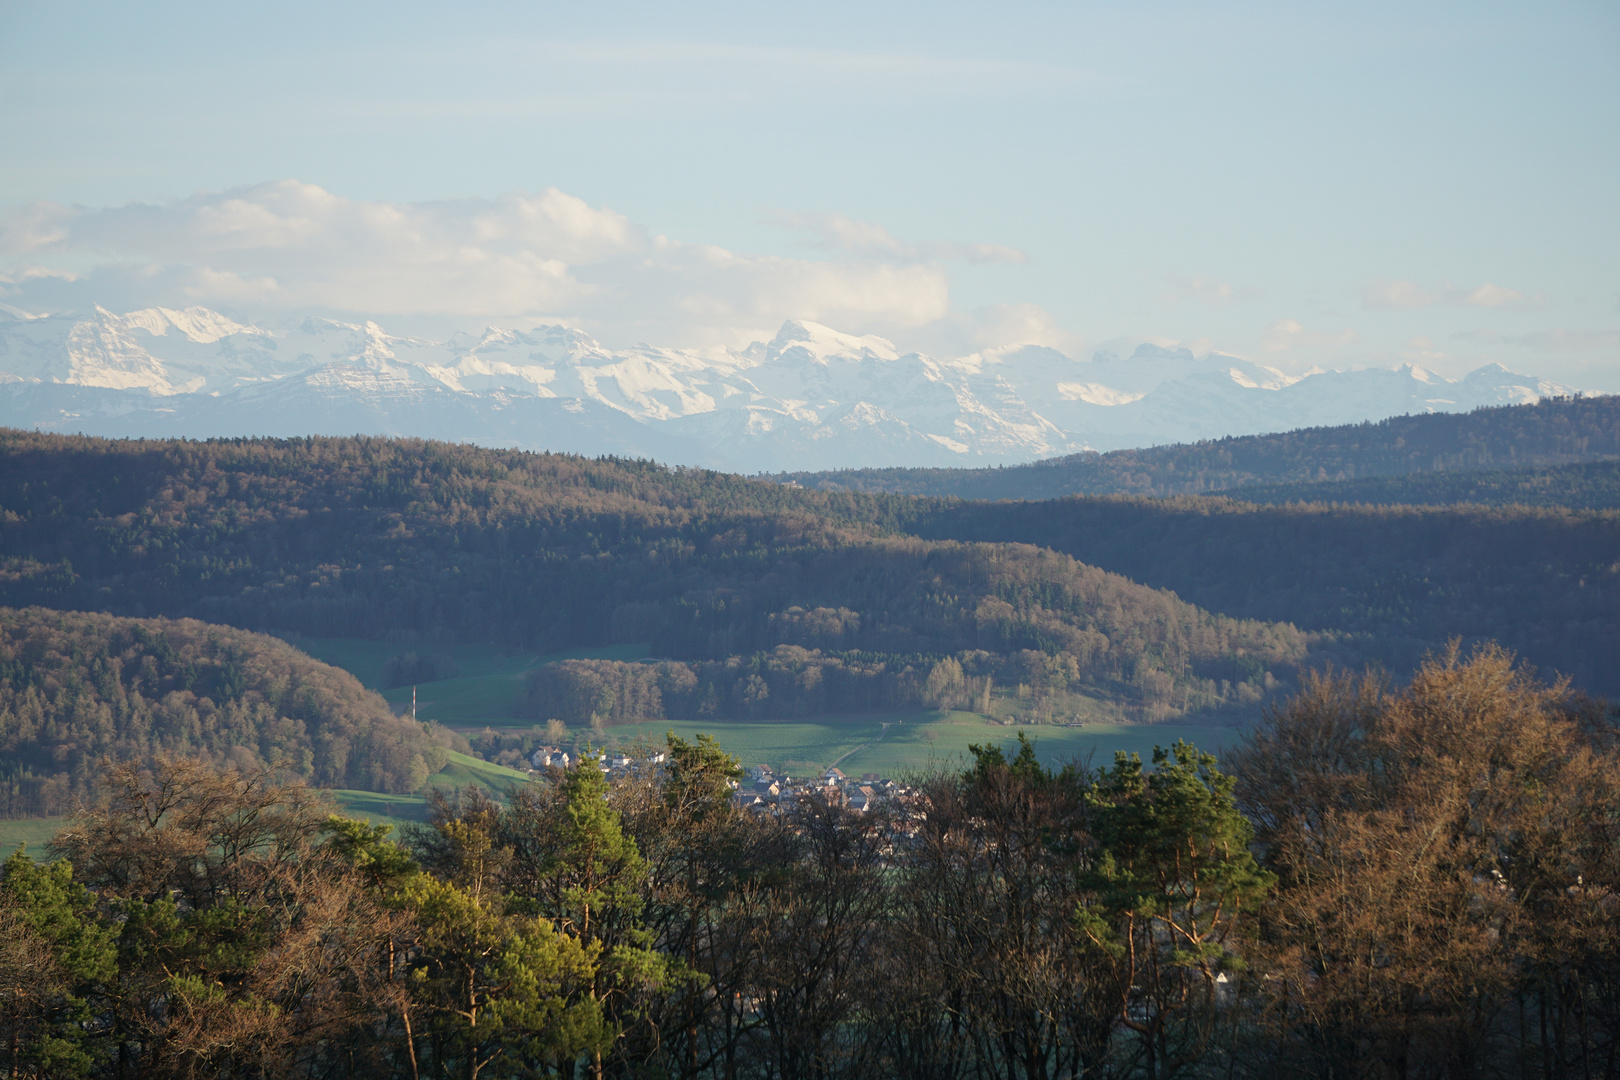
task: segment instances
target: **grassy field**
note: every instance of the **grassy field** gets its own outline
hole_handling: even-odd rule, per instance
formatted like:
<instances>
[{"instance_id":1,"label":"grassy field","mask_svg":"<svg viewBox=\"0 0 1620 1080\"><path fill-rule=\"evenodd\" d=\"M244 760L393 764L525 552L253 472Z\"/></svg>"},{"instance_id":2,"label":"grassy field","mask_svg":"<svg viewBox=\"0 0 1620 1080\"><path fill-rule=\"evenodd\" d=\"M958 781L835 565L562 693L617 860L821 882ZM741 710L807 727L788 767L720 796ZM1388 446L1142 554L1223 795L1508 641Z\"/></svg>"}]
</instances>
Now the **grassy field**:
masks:
<instances>
[{"instance_id":1,"label":"grassy field","mask_svg":"<svg viewBox=\"0 0 1620 1080\"><path fill-rule=\"evenodd\" d=\"M497 765L469 755L451 752L449 764L430 779L430 783L440 788L463 788L470 783L475 783L499 795L515 784L527 783L530 777L527 773Z\"/></svg>"},{"instance_id":2,"label":"grassy field","mask_svg":"<svg viewBox=\"0 0 1620 1080\"><path fill-rule=\"evenodd\" d=\"M393 826L396 838L405 825L426 822L428 805L421 795L376 793L357 790L334 790L329 792L339 804L343 814ZM428 782L439 789L458 790L475 783L500 798L515 785L529 782L528 774L490 763L468 755L452 752L448 764Z\"/></svg>"},{"instance_id":3,"label":"grassy field","mask_svg":"<svg viewBox=\"0 0 1620 1080\"><path fill-rule=\"evenodd\" d=\"M668 729L689 740L701 731L715 736L727 751L738 756L745 765L762 764L798 772L819 771L834 763L849 776L873 771L892 777L936 765L955 767L968 756L968 745L994 743L1013 748L1020 730L1035 742L1039 758L1053 767L1074 760L1100 766L1110 764L1116 751L1138 752L1148 761L1155 744L1169 747L1180 737L1213 752L1237 740L1239 729L1204 725L1087 725L1083 727L1030 726L1014 727L991 723L974 713L918 711L855 717L839 716L789 722L660 722L615 726L602 733L608 747L625 745L639 738L661 743Z\"/></svg>"},{"instance_id":4,"label":"grassy field","mask_svg":"<svg viewBox=\"0 0 1620 1080\"><path fill-rule=\"evenodd\" d=\"M36 858L42 857L44 846L62 827L67 819L61 817L51 818L0 820L0 859L7 858L22 844L26 844L29 854Z\"/></svg>"},{"instance_id":5,"label":"grassy field","mask_svg":"<svg viewBox=\"0 0 1620 1080\"><path fill-rule=\"evenodd\" d=\"M360 639L289 637L289 642L319 660L350 671L367 687L379 691L390 703L403 706L411 702L411 686L384 689L381 685L384 665L389 658L413 650L423 654L451 657L460 671L455 677L417 685L418 717L460 728L512 723L526 672L535 666L564 659L636 660L650 655L646 644L625 644L547 654L506 650L493 646L454 644L413 646Z\"/></svg>"}]
</instances>

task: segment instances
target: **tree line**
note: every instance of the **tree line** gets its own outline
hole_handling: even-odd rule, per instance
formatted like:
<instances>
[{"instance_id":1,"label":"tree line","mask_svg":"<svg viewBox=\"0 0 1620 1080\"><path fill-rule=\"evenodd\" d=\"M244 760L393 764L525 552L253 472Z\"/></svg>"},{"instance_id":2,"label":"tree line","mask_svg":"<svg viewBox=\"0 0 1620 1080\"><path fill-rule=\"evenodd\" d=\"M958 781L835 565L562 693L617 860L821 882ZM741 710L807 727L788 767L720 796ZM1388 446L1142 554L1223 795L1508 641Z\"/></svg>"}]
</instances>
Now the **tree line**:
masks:
<instances>
[{"instance_id":1,"label":"tree line","mask_svg":"<svg viewBox=\"0 0 1620 1080\"><path fill-rule=\"evenodd\" d=\"M446 762L445 750L466 745L450 731L395 716L386 703L347 673L316 661L279 639L193 620L135 619L92 613L0 608L0 817L61 815L90 794L104 758L144 761L160 753L193 755L200 761L252 771L278 762L292 774L319 786L391 792L415 791Z\"/></svg>"},{"instance_id":2,"label":"tree line","mask_svg":"<svg viewBox=\"0 0 1620 1080\"><path fill-rule=\"evenodd\" d=\"M1097 689L1098 680L1088 654L1027 648L1004 652L973 649L945 655L824 651L780 644L774 650L709 662L568 660L542 665L527 673L519 715L588 727L657 720L772 719L917 708L959 709L990 715L994 692L1019 688L1038 702L1049 703L1067 692ZM1216 654L1203 658L1204 674L1176 680L1161 669L1142 664L1114 676L1145 703L1163 702L1163 712L1126 713L1132 719L1163 719L1172 703L1181 711L1199 712L1259 704L1278 683L1267 666L1277 662L1263 652L1232 657Z\"/></svg>"},{"instance_id":3,"label":"tree line","mask_svg":"<svg viewBox=\"0 0 1620 1080\"><path fill-rule=\"evenodd\" d=\"M963 767L922 776L910 801L860 815L825 797L762 815L739 810L729 795L740 770L711 740L668 738L669 764L609 786L592 762L552 773L495 803L475 790L438 798L431 823L396 843L384 828L339 818L303 783L179 758L119 766L53 845L57 861L9 858L0 886L0 1061L12 1075L42 1077L892 1077L1048 1080L1070 1077L1600 1077L1620 1069L1620 922L1613 911L1620 877L1620 750L1614 713L1532 677L1499 648L1433 656L1406 686L1328 671L1274 711L1224 764L1182 742L1145 764L1123 754L1105 768L1043 766L1026 740L1012 757L978 746Z\"/></svg>"},{"instance_id":4,"label":"tree line","mask_svg":"<svg viewBox=\"0 0 1620 1080\"><path fill-rule=\"evenodd\" d=\"M987 468L872 468L784 474L781 478L810 488L987 499L1045 500L1078 494L1164 496L1227 493L1253 485L1308 485L1437 472L1528 469L1620 457L1620 395L1544 399L1534 404L1480 408L1471 412L1406 415L1378 421L1146 448L1075 454L1022 465Z\"/></svg>"}]
</instances>

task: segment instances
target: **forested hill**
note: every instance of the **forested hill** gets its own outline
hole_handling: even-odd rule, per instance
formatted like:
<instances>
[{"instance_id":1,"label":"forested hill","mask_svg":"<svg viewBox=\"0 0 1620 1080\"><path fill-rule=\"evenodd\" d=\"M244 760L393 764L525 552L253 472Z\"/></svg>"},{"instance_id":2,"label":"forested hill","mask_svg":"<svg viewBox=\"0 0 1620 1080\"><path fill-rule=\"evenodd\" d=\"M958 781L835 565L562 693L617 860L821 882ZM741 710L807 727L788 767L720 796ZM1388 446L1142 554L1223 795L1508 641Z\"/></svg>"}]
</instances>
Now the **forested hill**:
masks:
<instances>
[{"instance_id":1,"label":"forested hill","mask_svg":"<svg viewBox=\"0 0 1620 1080\"><path fill-rule=\"evenodd\" d=\"M0 438L0 603L195 617L249 628L357 638L406 634L551 649L641 641L672 663L656 699L626 672L580 671L578 685L537 687L544 703L589 695L587 714L621 721L630 696L647 708L679 707L699 716L788 716L832 708L948 703L987 686L1023 685L1048 703L1072 692L1107 700L1137 718L1257 704L1305 660L1308 640L1291 627L1215 616L1166 594L1033 546L920 539L900 531L917 511L916 500L804 491L743 478L628 461L598 460L379 438L127 443L7 431Z\"/></svg>"},{"instance_id":2,"label":"forested hill","mask_svg":"<svg viewBox=\"0 0 1620 1080\"><path fill-rule=\"evenodd\" d=\"M571 683L530 686L530 707L545 715L631 719L641 707L662 715L790 717L863 702L902 707L937 700L927 680L948 657L961 668L941 675L952 695L987 685L1091 693L1143 718L1231 706L1325 655L1404 670L1452 637L1501 640L1547 673L1564 672L1589 691L1620 695L1620 512L1469 508L1263 507L1217 498L1073 498L1040 503L998 503L808 490L644 462L584 459L389 439L244 440L209 443L123 442L0 431L0 603L195 617L261 630L376 638L399 634L552 649L642 641L671 663L655 688L644 671L579 667ZM1332 635L1314 645L1293 627Z\"/></svg>"},{"instance_id":3,"label":"forested hill","mask_svg":"<svg viewBox=\"0 0 1620 1080\"><path fill-rule=\"evenodd\" d=\"M103 614L0 608L0 817L65 813L75 798L88 795L103 758L149 760L155 753L186 754L250 772L275 761L285 764L292 774L323 786L390 791L413 791L446 762L443 753L458 737L393 715L386 703L348 673L314 660L277 638L190 620L116 618Z\"/></svg>"},{"instance_id":4,"label":"forested hill","mask_svg":"<svg viewBox=\"0 0 1620 1080\"><path fill-rule=\"evenodd\" d=\"M1303 628L1356 634L1363 656L1400 672L1452 637L1499 641L1550 674L1562 672L1591 693L1620 694L1620 512L1503 507L1260 506L1219 497L1135 498L1112 496L1009 503L919 500L912 527L922 536L1037 544L1175 593L1207 609L1239 617L1286 621Z\"/></svg>"},{"instance_id":5,"label":"forested hill","mask_svg":"<svg viewBox=\"0 0 1620 1080\"><path fill-rule=\"evenodd\" d=\"M964 498L1042 500L1077 494L1128 494L1162 496L1216 492L1252 485L1294 485L1444 471L1541 467L1620 457L1620 396L1548 399L1537 404L1476 410L1472 413L1412 415L1377 422L1113 452L1077 454L1018 466L982 469L870 469L788 474L778 478L816 489L954 496Z\"/></svg>"}]
</instances>

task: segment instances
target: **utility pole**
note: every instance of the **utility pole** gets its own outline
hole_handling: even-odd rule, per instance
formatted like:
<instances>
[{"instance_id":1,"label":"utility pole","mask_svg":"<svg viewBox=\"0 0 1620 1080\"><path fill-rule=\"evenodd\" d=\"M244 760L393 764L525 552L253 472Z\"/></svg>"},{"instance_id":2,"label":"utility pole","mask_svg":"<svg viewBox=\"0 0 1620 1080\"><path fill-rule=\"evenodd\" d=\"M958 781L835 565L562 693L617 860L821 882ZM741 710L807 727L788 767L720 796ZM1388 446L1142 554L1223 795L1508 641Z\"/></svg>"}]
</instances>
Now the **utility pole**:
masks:
<instances>
[{"instance_id":1,"label":"utility pole","mask_svg":"<svg viewBox=\"0 0 1620 1080\"><path fill-rule=\"evenodd\" d=\"M417 717L417 688L413 685L412 691L411 712L411 717L414 723Z\"/></svg>"}]
</instances>

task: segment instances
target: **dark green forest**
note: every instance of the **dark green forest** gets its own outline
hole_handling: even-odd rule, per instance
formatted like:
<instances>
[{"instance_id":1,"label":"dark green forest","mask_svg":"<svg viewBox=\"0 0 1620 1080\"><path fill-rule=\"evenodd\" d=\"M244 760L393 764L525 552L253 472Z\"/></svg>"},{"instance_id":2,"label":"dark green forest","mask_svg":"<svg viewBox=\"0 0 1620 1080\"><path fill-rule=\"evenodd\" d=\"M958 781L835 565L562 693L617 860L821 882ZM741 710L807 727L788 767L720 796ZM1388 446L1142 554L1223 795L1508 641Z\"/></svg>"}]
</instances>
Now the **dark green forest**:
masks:
<instances>
[{"instance_id":1,"label":"dark green forest","mask_svg":"<svg viewBox=\"0 0 1620 1080\"><path fill-rule=\"evenodd\" d=\"M386 703L344 671L319 663L279 639L193 620L131 619L100 614L0 608L0 817L58 815L91 796L104 757L143 762L163 753L194 755L199 761L251 771L278 762L291 774L319 786L392 792L415 791L445 763L444 749L463 742L454 734L394 716Z\"/></svg>"},{"instance_id":2,"label":"dark green forest","mask_svg":"<svg viewBox=\"0 0 1620 1080\"><path fill-rule=\"evenodd\" d=\"M1027 545L925 540L900 532L910 500L807 492L744 478L637 462L585 459L386 439L237 440L204 443L118 442L10 432L0 438L1 602L176 617L316 636L391 638L407 635L550 650L615 642L650 642L654 655L684 664L732 665L740 670L702 715L726 714L765 679L790 713L853 699L799 695L772 674L785 663L808 680L833 668L870 676L885 702L913 703L936 663L953 656L987 678L1030 666L1023 652L1061 657L1065 689L1090 690L1145 718L1252 703L1292 677L1311 643L1292 627L1225 618L1055 552ZM759 715L757 691L741 715Z\"/></svg>"},{"instance_id":3,"label":"dark green forest","mask_svg":"<svg viewBox=\"0 0 1620 1080\"><path fill-rule=\"evenodd\" d=\"M1254 485L1297 485L1424 473L1533 468L1620 458L1620 395L1546 399L1532 405L1479 409L1470 413L1409 415L1374 422L1103 453L1084 453L1015 466L980 469L885 468L787 474L778 478L814 488L988 499L1044 500L1079 494L1168 496L1217 492Z\"/></svg>"},{"instance_id":4,"label":"dark green forest","mask_svg":"<svg viewBox=\"0 0 1620 1080\"><path fill-rule=\"evenodd\" d=\"M0 868L0 1068L23 1077L419 1080L423 1077L717 1080L1165 1080L1169 1078L1320 1080L1594 1080L1620 1071L1620 819L1620 718L1518 670L1500 648L1432 656L1407 684L1328 673L1273 709L1223 763L1185 743L1100 767L1044 767L1026 739L1012 756L986 746L866 812L817 793L765 814L741 810L730 795L741 768L709 739L667 738L668 761L610 785L593 761L550 772L495 804L474 790L436 797L431 821L396 841L385 828L336 816L319 792L281 775L176 758L114 765L41 863L19 851Z\"/></svg>"}]
</instances>

